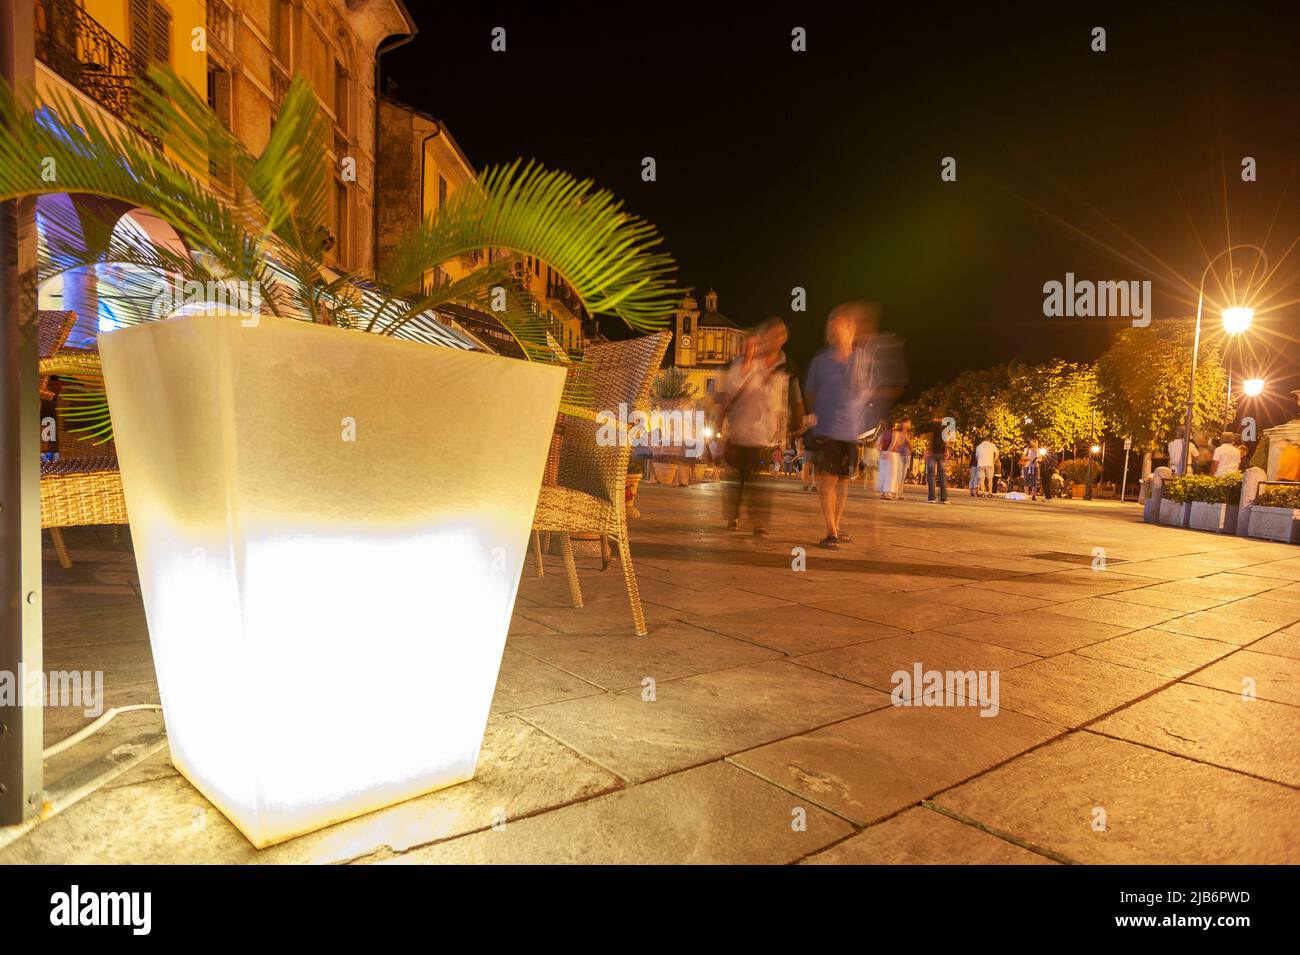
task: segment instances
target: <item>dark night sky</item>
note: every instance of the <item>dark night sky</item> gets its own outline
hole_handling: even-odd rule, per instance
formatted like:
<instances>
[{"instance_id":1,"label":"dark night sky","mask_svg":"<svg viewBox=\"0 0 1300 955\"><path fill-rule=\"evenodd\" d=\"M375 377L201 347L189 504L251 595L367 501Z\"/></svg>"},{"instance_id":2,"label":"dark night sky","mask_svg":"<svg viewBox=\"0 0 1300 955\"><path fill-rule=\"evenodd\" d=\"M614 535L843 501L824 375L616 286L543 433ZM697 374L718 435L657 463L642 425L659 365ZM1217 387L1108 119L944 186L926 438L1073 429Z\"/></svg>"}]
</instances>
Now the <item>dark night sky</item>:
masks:
<instances>
[{"instance_id":1,"label":"dark night sky","mask_svg":"<svg viewBox=\"0 0 1300 955\"><path fill-rule=\"evenodd\" d=\"M477 168L524 155L596 180L661 229L686 285L719 291L722 311L744 326L774 313L792 321L792 353L803 363L820 343L825 312L837 302L866 297L883 303L885 326L906 336L914 390L972 368L1014 358L1092 360L1122 323L1101 318L1044 318L1042 285L1069 272L1095 280L1153 279L1156 319L1194 311L1195 285L1208 258L1233 240L1264 244L1277 271L1264 291L1240 371L1268 370L1273 401L1260 418L1281 421L1294 413L1300 304L1300 251L1284 257L1300 226L1300 11L1292 5L1145 4L1143 12L1102 4L970 4L949 9L933 4L857 10L828 5L609 4L587 8L565 4L438 4L407 0L421 31L414 42L384 57L383 74L399 84L396 95L443 119ZM808 312L790 314L791 287L807 288ZM790 51L791 28L807 28L808 53ZM1258 182L1240 181L1241 157L1257 159ZM493 26L507 28L508 52L489 50ZM940 182L940 160L956 157L958 181ZM1089 49L1094 26L1107 29L1107 53ZM640 180L643 156L657 159L657 182Z\"/></svg>"}]
</instances>

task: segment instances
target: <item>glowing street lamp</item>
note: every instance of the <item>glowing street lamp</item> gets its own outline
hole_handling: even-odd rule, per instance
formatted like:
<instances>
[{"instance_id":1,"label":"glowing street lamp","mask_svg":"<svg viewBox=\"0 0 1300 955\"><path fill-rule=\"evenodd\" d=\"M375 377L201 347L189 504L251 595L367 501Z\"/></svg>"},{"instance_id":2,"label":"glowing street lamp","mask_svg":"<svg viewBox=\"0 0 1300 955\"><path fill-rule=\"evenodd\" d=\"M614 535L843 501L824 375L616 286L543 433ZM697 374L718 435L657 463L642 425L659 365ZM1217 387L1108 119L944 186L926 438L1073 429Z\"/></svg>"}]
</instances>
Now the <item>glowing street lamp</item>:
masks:
<instances>
[{"instance_id":1,"label":"glowing street lamp","mask_svg":"<svg viewBox=\"0 0 1300 955\"><path fill-rule=\"evenodd\" d=\"M1253 309L1245 306L1236 306L1224 310L1222 314L1223 325L1226 332L1231 335L1237 335L1245 332L1250 326L1253 316Z\"/></svg>"},{"instance_id":2,"label":"glowing street lamp","mask_svg":"<svg viewBox=\"0 0 1300 955\"><path fill-rule=\"evenodd\" d=\"M1256 397L1260 395L1264 389L1265 383L1263 379L1257 378L1253 378L1243 381L1243 391L1246 396L1251 397Z\"/></svg>"},{"instance_id":3,"label":"glowing street lamp","mask_svg":"<svg viewBox=\"0 0 1300 955\"><path fill-rule=\"evenodd\" d=\"M1262 274L1267 274L1267 256L1262 248L1254 244L1240 243L1229 247L1211 259L1204 270L1200 281L1189 383L1189 389L1184 421L1183 442L1179 475L1184 476L1189 473L1192 422L1195 396L1195 379L1204 302L1204 285L1213 266L1222 257L1240 249L1249 249L1257 253L1263 264ZM1232 333L1232 328L1239 325L1242 332L1248 325L1253 312L1246 307L1232 307L1223 312L1224 329ZM1233 274L1239 273L1241 269L1233 269Z\"/></svg>"},{"instance_id":4,"label":"glowing street lamp","mask_svg":"<svg viewBox=\"0 0 1300 955\"><path fill-rule=\"evenodd\" d=\"M1253 316L1253 309L1245 306L1236 306L1224 310L1222 314L1223 326L1226 333L1233 337L1243 334L1250 326ZM1227 386L1225 394L1225 407L1224 416L1226 428L1231 404L1232 384L1232 370L1231 365L1228 361L1228 350L1226 346L1224 358L1227 365Z\"/></svg>"},{"instance_id":5,"label":"glowing street lamp","mask_svg":"<svg viewBox=\"0 0 1300 955\"><path fill-rule=\"evenodd\" d=\"M1090 448L1091 454L1096 454L1100 452L1101 448L1099 444L1093 444Z\"/></svg>"}]
</instances>

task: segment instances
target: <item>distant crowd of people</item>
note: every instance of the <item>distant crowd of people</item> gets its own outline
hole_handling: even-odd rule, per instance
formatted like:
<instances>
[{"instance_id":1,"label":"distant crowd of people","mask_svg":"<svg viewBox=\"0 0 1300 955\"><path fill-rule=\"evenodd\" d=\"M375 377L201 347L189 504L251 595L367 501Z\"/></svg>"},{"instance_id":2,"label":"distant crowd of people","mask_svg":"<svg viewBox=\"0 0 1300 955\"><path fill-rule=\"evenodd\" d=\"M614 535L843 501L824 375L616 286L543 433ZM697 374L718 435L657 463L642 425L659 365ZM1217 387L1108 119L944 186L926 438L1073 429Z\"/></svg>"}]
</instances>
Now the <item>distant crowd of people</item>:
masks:
<instances>
[{"instance_id":1,"label":"distant crowd of people","mask_svg":"<svg viewBox=\"0 0 1300 955\"><path fill-rule=\"evenodd\" d=\"M1202 436L1193 435L1190 445L1190 467L1187 473L1204 475L1223 476L1242 471L1250 459L1250 451L1246 444L1233 432L1224 431L1217 437L1211 438L1207 443ZM1182 437L1175 437L1167 446L1169 466L1175 475L1183 475L1184 441Z\"/></svg>"},{"instance_id":2,"label":"distant crowd of people","mask_svg":"<svg viewBox=\"0 0 1300 955\"><path fill-rule=\"evenodd\" d=\"M939 408L930 408L923 422L888 414L907 381L902 342L896 336L879 332L877 306L859 302L836 307L826 319L826 346L814 356L803 381L785 351L788 329L781 318L769 318L744 339L742 353L728 369L715 394L725 441L710 440L708 452L712 463L725 462L734 474L723 494L726 527L738 530L743 510L757 537L768 537L772 510L771 485L757 479L766 474L800 479L804 490L818 493L826 531L819 544L830 549L853 540L843 521L850 483L859 479L882 500L901 500L906 483L923 483L929 503L947 504L950 473L961 473L950 451L955 422ZM1035 500L1071 496L1056 450L1034 438L1020 449L1003 450L988 436L976 435L970 450L966 486L971 497L1013 496ZM1237 436L1226 431L1217 438L1190 447L1192 473L1224 475L1239 470L1250 455ZM1179 473L1183 441L1169 442L1170 465ZM1083 463L1089 473L1095 466L1089 456Z\"/></svg>"}]
</instances>

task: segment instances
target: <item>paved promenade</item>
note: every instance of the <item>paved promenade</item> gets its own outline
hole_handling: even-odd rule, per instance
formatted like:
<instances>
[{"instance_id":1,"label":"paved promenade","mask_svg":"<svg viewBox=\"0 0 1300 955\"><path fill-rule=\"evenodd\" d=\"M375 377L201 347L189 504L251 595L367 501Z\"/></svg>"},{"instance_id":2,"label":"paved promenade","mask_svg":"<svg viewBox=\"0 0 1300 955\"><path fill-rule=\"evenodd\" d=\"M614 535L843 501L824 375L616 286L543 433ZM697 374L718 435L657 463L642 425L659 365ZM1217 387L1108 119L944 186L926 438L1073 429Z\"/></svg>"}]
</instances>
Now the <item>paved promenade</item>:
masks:
<instances>
[{"instance_id":1,"label":"paved promenade","mask_svg":"<svg viewBox=\"0 0 1300 955\"><path fill-rule=\"evenodd\" d=\"M154 711L124 714L90 740L48 761L47 784L67 791L98 766L132 765L109 784L0 849L0 862L109 862L1132 863L1298 863L1300 848L1300 548L1141 524L1133 504L972 500L961 490L947 507L925 505L914 486L905 502L874 501L855 487L847 524L855 541L835 552L821 551L817 499L788 482L775 482L777 516L768 539L723 529L718 486L644 487L632 535L650 636L634 638L619 571L581 560L586 607L570 609L558 559L523 580L477 776L473 781L259 852L171 768ZM76 566L65 572L47 555L46 669L103 669L108 706L158 700L130 545L104 528L67 532ZM86 722L79 711L48 708L47 743L63 738ZM941 681L948 672L968 673L985 696L959 704ZM304 702L330 718L328 687L302 687ZM421 727L394 727L418 743Z\"/></svg>"}]
</instances>

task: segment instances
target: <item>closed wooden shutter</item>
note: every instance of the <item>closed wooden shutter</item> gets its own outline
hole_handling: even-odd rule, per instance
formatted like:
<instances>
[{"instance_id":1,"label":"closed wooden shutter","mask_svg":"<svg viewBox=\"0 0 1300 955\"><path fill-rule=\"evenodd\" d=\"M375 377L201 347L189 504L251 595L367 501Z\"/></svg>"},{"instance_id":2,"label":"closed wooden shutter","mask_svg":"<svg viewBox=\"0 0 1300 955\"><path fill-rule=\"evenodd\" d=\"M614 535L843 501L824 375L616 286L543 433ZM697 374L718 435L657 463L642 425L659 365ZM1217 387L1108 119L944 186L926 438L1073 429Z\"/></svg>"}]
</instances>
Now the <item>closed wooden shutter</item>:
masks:
<instances>
[{"instance_id":1,"label":"closed wooden shutter","mask_svg":"<svg viewBox=\"0 0 1300 955\"><path fill-rule=\"evenodd\" d=\"M133 51L149 63L170 64L170 13L155 0L130 0L129 6L131 43Z\"/></svg>"}]
</instances>

